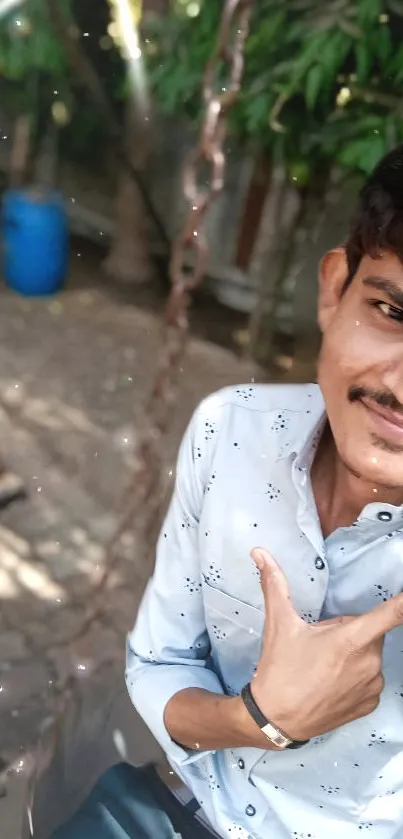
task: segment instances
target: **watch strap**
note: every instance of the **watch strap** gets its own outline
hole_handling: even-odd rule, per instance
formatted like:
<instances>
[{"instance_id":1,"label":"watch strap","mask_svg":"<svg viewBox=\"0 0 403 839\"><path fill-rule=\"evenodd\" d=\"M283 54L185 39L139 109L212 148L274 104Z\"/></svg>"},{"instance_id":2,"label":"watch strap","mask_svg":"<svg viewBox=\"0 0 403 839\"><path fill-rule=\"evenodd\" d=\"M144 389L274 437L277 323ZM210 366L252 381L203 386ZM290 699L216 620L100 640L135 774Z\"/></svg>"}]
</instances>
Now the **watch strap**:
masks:
<instances>
[{"instance_id":1,"label":"watch strap","mask_svg":"<svg viewBox=\"0 0 403 839\"><path fill-rule=\"evenodd\" d=\"M278 727L265 717L253 697L250 682L242 689L241 696L245 706L254 721L269 740L280 749L288 748L293 749L299 748L307 744L310 741L299 741L293 740Z\"/></svg>"}]
</instances>

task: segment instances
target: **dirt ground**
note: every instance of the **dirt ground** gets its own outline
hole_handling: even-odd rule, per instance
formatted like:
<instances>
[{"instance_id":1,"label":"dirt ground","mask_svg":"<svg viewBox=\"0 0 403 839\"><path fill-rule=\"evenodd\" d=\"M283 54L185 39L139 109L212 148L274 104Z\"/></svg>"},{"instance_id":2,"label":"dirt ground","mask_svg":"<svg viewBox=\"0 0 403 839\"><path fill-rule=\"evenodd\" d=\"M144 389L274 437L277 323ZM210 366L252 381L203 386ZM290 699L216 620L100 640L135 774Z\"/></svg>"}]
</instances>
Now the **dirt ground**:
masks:
<instances>
[{"instance_id":1,"label":"dirt ground","mask_svg":"<svg viewBox=\"0 0 403 839\"><path fill-rule=\"evenodd\" d=\"M61 650L51 648L57 635L70 632L79 621L103 559L102 547L113 528L118 500L130 474L137 435L144 421L143 408L153 378L159 337L159 314L163 293L159 289L154 308L150 292L134 304L127 294L113 292L101 280L94 254L83 255L76 248L72 258L71 278L65 291L54 299L28 299L18 297L3 286L0 290L0 452L10 468L23 478L27 498L8 507L0 516L0 770L15 762L32 745L44 720L50 714L53 680L73 668L85 671L104 659L112 659L123 669L124 636L133 621L140 591L141 568L136 567L135 534L127 534L115 588L108 593L108 621L94 624L83 643ZM243 363L232 352L196 336L214 337L224 313L209 303L202 313L198 327L197 304L191 317L195 327L182 368L176 414L165 445L165 475L169 491L179 438L192 411L203 396L230 383L248 382L262 375L253 366ZM226 337L241 325L239 316L226 313L221 343L230 343ZM309 364L296 364L287 378L304 380L313 374Z\"/></svg>"}]
</instances>

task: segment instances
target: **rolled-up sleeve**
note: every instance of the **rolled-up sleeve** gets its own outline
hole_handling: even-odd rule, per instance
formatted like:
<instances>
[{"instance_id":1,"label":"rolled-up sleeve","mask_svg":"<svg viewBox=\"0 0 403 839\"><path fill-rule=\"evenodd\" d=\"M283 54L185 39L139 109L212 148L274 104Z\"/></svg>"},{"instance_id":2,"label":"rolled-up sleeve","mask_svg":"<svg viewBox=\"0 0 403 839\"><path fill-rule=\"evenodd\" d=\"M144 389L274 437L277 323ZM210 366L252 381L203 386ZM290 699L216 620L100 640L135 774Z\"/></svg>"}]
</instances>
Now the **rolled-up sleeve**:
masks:
<instances>
[{"instance_id":1,"label":"rolled-up sleeve","mask_svg":"<svg viewBox=\"0 0 403 839\"><path fill-rule=\"evenodd\" d=\"M200 688L219 694L224 693L220 680L210 667L210 645L205 623L199 554L199 523L206 483L211 465L212 445L206 445L205 421L207 408L204 402L196 412L185 434L179 452L174 493L158 542L155 571L143 598L135 626L127 641L126 679L128 690L134 705L171 761L179 766L195 761L205 753L183 749L172 741L164 723L164 710L170 699L178 692L187 688Z\"/></svg>"}]
</instances>

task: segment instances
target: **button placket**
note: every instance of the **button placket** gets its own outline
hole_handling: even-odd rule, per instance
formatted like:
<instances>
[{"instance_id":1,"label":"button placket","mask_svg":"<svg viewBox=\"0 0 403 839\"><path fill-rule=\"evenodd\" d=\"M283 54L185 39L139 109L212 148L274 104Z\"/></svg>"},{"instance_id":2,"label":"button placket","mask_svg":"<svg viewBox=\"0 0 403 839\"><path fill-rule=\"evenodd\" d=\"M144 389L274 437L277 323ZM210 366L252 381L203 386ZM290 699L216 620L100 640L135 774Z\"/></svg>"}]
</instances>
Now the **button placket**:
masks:
<instances>
[{"instance_id":1,"label":"button placket","mask_svg":"<svg viewBox=\"0 0 403 839\"><path fill-rule=\"evenodd\" d=\"M316 515L315 515L310 507L305 507L300 510L300 504L297 513L297 522L301 532L312 547L318 556L323 552L324 544L323 535Z\"/></svg>"},{"instance_id":2,"label":"button placket","mask_svg":"<svg viewBox=\"0 0 403 839\"><path fill-rule=\"evenodd\" d=\"M254 774L254 768L261 763L262 757L266 757L263 751L257 758L256 749L250 749L246 748L236 752L236 767L241 760L245 767L243 771L239 769L232 774L233 790L235 798L240 804L240 813L252 820L252 809L253 811L253 826L254 830L263 823L268 811L268 804L266 799L255 785Z\"/></svg>"}]
</instances>

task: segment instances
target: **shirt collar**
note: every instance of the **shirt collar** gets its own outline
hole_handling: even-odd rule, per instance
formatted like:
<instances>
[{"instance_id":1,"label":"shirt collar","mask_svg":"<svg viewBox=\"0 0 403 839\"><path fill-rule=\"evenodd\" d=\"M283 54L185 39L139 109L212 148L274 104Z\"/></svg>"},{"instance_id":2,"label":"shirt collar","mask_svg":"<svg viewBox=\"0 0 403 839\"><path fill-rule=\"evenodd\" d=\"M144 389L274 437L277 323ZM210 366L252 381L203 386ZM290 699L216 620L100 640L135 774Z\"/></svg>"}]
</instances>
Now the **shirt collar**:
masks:
<instances>
[{"instance_id":1,"label":"shirt collar","mask_svg":"<svg viewBox=\"0 0 403 839\"><path fill-rule=\"evenodd\" d=\"M290 458L294 461L295 468L302 470L310 470L315 456L318 444L327 420L323 396L318 385L309 385L306 389L300 406L292 411L292 420L286 432L286 438L280 448L277 459Z\"/></svg>"},{"instance_id":2,"label":"shirt collar","mask_svg":"<svg viewBox=\"0 0 403 839\"><path fill-rule=\"evenodd\" d=\"M297 477L301 472L308 476L314 460L319 442L327 421L327 416L323 396L318 385L312 385L307 388L301 407L298 411L293 412L294 422L288 438L282 445L278 455L278 460L285 458L292 459L293 479L297 486L301 485ZM365 506L358 517L357 523L376 522L377 528L387 531L396 528L403 529L403 506L395 506L382 502L382 498ZM304 481L304 493L306 490L308 481ZM392 517L388 522L387 518L388 514Z\"/></svg>"}]
</instances>

